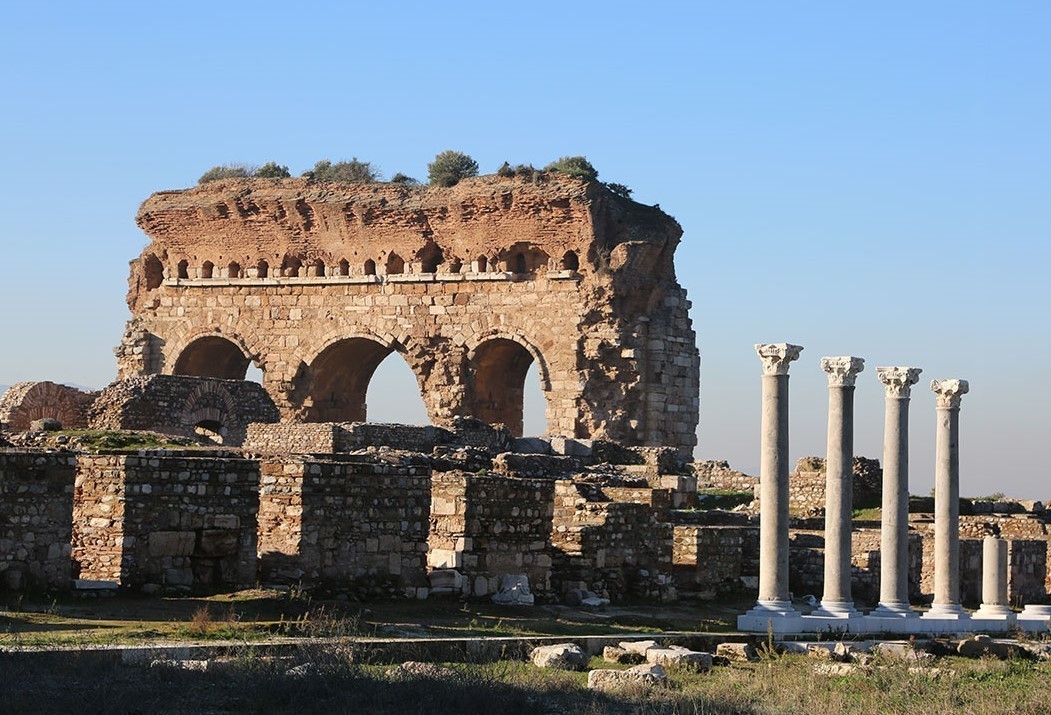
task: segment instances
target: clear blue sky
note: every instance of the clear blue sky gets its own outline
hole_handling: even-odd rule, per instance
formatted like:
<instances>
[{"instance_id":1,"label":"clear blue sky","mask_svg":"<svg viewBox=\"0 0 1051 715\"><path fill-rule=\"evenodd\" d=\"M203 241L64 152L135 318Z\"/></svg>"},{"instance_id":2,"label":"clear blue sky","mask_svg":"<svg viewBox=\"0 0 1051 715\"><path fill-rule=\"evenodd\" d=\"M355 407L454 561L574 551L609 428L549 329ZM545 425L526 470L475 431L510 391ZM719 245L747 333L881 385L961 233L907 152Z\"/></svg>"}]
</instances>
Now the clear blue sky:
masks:
<instances>
[{"instance_id":1,"label":"clear blue sky","mask_svg":"<svg viewBox=\"0 0 1051 715\"><path fill-rule=\"evenodd\" d=\"M5 268L0 285L0 383L46 378L99 387L112 379L123 320L127 263L146 241L132 221L139 203L155 190L185 187L215 163L279 161L299 173L321 158L371 160L388 176L400 171L422 178L433 155L446 147L467 151L489 172L505 161L543 164L564 154L586 154L606 180L628 184L642 203L660 203L686 230L677 258L678 275L690 294L702 358L701 457L725 459L753 474L758 467L759 367L752 343L789 340L807 348L792 370L792 456L824 453L827 388L817 362L822 355L853 354L868 360L857 393L857 452L881 456L883 396L873 368L886 363L925 368L913 401L913 492L926 493L933 484L933 397L925 385L933 376L971 380L962 415L962 491L1051 498L1046 445L1051 392L1048 264L1051 257L1051 5L1045 2L496 3L8 3L0 28L0 130L6 169L0 177L0 232ZM407 403L417 400L407 379L391 389ZM392 362L377 379L398 382L402 368ZM391 415L379 397L369 395L374 414Z\"/></svg>"}]
</instances>

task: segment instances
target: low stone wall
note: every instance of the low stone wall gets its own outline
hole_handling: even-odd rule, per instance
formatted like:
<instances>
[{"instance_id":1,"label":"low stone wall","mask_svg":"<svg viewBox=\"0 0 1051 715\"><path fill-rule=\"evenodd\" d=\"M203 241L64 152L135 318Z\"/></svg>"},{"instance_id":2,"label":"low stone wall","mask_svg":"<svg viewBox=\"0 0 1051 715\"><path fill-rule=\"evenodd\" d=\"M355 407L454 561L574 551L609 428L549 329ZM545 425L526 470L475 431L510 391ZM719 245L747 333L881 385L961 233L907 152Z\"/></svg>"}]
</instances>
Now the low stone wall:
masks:
<instances>
[{"instance_id":1,"label":"low stone wall","mask_svg":"<svg viewBox=\"0 0 1051 715\"><path fill-rule=\"evenodd\" d=\"M554 482L549 479L530 479L451 472L433 475L432 482L428 565L435 569L455 569L466 576L466 587L472 596L483 597L499 590L501 576L512 574L528 575L531 590L540 594L550 590L552 559L550 553L554 499Z\"/></svg>"},{"instance_id":2,"label":"low stone wall","mask_svg":"<svg viewBox=\"0 0 1051 715\"><path fill-rule=\"evenodd\" d=\"M673 564L676 585L680 592L686 592L703 599L712 599L744 592L755 588L758 573L759 529L755 526L676 525L674 529Z\"/></svg>"},{"instance_id":3,"label":"low stone wall","mask_svg":"<svg viewBox=\"0 0 1051 715\"><path fill-rule=\"evenodd\" d=\"M732 469L726 461L709 460L691 463L690 468L696 479L696 488L701 489L710 489L745 492L755 490L759 483L759 478L745 474L737 470Z\"/></svg>"},{"instance_id":4,"label":"low stone wall","mask_svg":"<svg viewBox=\"0 0 1051 715\"><path fill-rule=\"evenodd\" d=\"M69 455L8 452L0 452L0 590L61 590L69 588L71 576L70 547L74 489L75 458Z\"/></svg>"},{"instance_id":5,"label":"low stone wall","mask_svg":"<svg viewBox=\"0 0 1051 715\"><path fill-rule=\"evenodd\" d=\"M595 591L615 600L630 596L669 601L677 597L671 573L673 545L673 526L657 520L659 512L650 502L614 501L607 489L595 490L592 486L561 480L556 483L552 541L554 551L555 591L560 593L579 588ZM636 490L620 490L620 496L637 497Z\"/></svg>"},{"instance_id":6,"label":"low stone wall","mask_svg":"<svg viewBox=\"0 0 1051 715\"><path fill-rule=\"evenodd\" d=\"M89 409L99 393L85 391L72 387L48 381L22 382L13 385L0 396L0 428L16 432L28 431L34 421L46 418L57 419L65 430L87 427Z\"/></svg>"},{"instance_id":7,"label":"low stone wall","mask_svg":"<svg viewBox=\"0 0 1051 715\"><path fill-rule=\"evenodd\" d=\"M281 455L302 454L332 454L337 452L339 423L252 423L247 426L245 439L242 446L245 451L265 455L277 454Z\"/></svg>"},{"instance_id":8,"label":"low stone wall","mask_svg":"<svg viewBox=\"0 0 1051 715\"><path fill-rule=\"evenodd\" d=\"M825 460L817 457L806 457L799 460L795 471L789 475L789 509L795 513L802 514L813 514L824 513L826 484ZM858 508L870 506L879 506L882 492L882 471L877 460L855 457L853 461L853 507ZM760 492L757 486L756 491L757 500Z\"/></svg>"},{"instance_id":9,"label":"low stone wall","mask_svg":"<svg viewBox=\"0 0 1051 715\"><path fill-rule=\"evenodd\" d=\"M362 462L343 462L295 458L265 460L261 464L259 527L260 575L266 582L304 582L338 588L352 586L367 589L383 581L396 582L408 596L426 596L426 560L431 481L429 468Z\"/></svg>"},{"instance_id":10,"label":"low stone wall","mask_svg":"<svg viewBox=\"0 0 1051 715\"><path fill-rule=\"evenodd\" d=\"M76 493L73 514L73 557L81 578L117 581L129 587L213 588L250 586L256 582L256 517L258 509L259 466L251 460L166 453L132 455L81 455L77 461Z\"/></svg>"},{"instance_id":11,"label":"low stone wall","mask_svg":"<svg viewBox=\"0 0 1051 715\"><path fill-rule=\"evenodd\" d=\"M1043 603L1048 591L1048 561L1049 555L1048 542L1044 540L1015 539L1008 541L1008 587L1009 603L1020 606L1030 603Z\"/></svg>"}]
</instances>

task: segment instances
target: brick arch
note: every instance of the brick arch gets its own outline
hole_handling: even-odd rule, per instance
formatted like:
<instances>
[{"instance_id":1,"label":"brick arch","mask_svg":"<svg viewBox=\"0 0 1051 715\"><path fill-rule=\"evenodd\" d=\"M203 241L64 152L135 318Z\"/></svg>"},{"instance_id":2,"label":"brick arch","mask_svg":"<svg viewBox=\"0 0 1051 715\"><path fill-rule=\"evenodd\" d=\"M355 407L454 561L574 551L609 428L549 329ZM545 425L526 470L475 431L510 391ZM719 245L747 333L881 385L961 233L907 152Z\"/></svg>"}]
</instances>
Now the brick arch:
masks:
<instances>
[{"instance_id":1,"label":"brick arch","mask_svg":"<svg viewBox=\"0 0 1051 715\"><path fill-rule=\"evenodd\" d=\"M225 436L230 432L233 421L238 418L236 403L230 392L220 385L213 382L196 385L185 398L180 419L188 434L194 434L197 427L203 423L213 423L219 427L218 433Z\"/></svg>"},{"instance_id":2,"label":"brick arch","mask_svg":"<svg viewBox=\"0 0 1051 715\"><path fill-rule=\"evenodd\" d=\"M265 351L258 346L251 344L238 333L205 328L203 329L192 329L182 333L177 333L169 342L165 355L163 372L167 374L177 374L176 369L179 364L180 359L193 344L203 339L216 338L224 340L236 347L245 358L245 370L250 362L265 373ZM218 377L223 376L210 374L195 376Z\"/></svg>"},{"instance_id":3,"label":"brick arch","mask_svg":"<svg viewBox=\"0 0 1051 715\"><path fill-rule=\"evenodd\" d=\"M538 348L520 333L503 329L493 329L479 334L468 344L466 369L464 373L465 402L464 407L466 413L491 424L505 424L516 437L523 434L525 379L533 362L539 366L541 387L545 396L545 409L549 425L552 424L551 401L551 387L546 360Z\"/></svg>"},{"instance_id":4,"label":"brick arch","mask_svg":"<svg viewBox=\"0 0 1051 715\"><path fill-rule=\"evenodd\" d=\"M85 392L76 388L47 381L17 383L0 396L0 423L13 431L28 431L33 421L45 418L57 419L65 429L87 427L87 413L98 393Z\"/></svg>"},{"instance_id":5,"label":"brick arch","mask_svg":"<svg viewBox=\"0 0 1051 715\"><path fill-rule=\"evenodd\" d=\"M465 341L464 345L467 351L467 358L469 362L475 359L477 349L483 344L494 339L505 339L519 344L530 354L537 363L540 375L541 388L546 392L551 390L550 372L548 363L540 349L528 338L521 332L512 328L501 327L481 331Z\"/></svg>"}]
</instances>

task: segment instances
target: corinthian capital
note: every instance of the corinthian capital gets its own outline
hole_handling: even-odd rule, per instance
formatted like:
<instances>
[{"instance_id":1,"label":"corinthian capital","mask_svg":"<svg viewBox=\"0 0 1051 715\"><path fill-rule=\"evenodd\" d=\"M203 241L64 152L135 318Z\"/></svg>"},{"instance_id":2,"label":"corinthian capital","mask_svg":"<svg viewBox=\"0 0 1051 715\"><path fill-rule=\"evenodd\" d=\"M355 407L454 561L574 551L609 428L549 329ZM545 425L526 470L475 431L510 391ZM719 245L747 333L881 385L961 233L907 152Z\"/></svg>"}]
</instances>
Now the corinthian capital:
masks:
<instances>
[{"instance_id":1,"label":"corinthian capital","mask_svg":"<svg viewBox=\"0 0 1051 715\"><path fill-rule=\"evenodd\" d=\"M909 398L911 394L911 386L917 383L922 369L911 367L895 366L893 367L877 367L876 372L878 378L885 386L886 396L892 398Z\"/></svg>"},{"instance_id":2,"label":"corinthian capital","mask_svg":"<svg viewBox=\"0 0 1051 715\"><path fill-rule=\"evenodd\" d=\"M948 379L944 380L932 380L931 385L931 389L936 395L936 405L938 409L955 409L960 407L962 396L969 391L969 386L967 380L953 379Z\"/></svg>"},{"instance_id":3,"label":"corinthian capital","mask_svg":"<svg viewBox=\"0 0 1051 715\"><path fill-rule=\"evenodd\" d=\"M787 375L790 362L797 360L804 347L783 343L774 344L756 344L754 348L762 361L763 375Z\"/></svg>"},{"instance_id":4,"label":"corinthian capital","mask_svg":"<svg viewBox=\"0 0 1051 715\"><path fill-rule=\"evenodd\" d=\"M820 361L821 369L828 374L828 379L830 387L846 387L855 385L857 374L864 370L864 362L862 358L847 356L836 356L832 357L822 357Z\"/></svg>"}]
</instances>

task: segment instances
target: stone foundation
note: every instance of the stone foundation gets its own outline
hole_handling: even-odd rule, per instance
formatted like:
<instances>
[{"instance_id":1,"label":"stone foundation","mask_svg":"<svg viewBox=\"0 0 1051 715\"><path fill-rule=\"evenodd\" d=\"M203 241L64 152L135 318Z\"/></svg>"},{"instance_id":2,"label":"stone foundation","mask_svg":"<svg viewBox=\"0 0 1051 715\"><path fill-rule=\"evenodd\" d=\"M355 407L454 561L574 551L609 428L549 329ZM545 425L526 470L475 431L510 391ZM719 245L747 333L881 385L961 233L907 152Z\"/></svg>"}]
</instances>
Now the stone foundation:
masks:
<instances>
[{"instance_id":1,"label":"stone foundation","mask_svg":"<svg viewBox=\"0 0 1051 715\"><path fill-rule=\"evenodd\" d=\"M70 555L74 493L75 458L69 455L8 452L0 452L0 590L63 590L69 588L72 574Z\"/></svg>"},{"instance_id":2,"label":"stone foundation","mask_svg":"<svg viewBox=\"0 0 1051 715\"><path fill-rule=\"evenodd\" d=\"M153 586L190 589L213 589L250 586L256 583L256 518L258 510L259 467L255 462L231 457L203 457L170 453L82 456L77 461L75 504L73 511L73 557L81 578L116 581L127 587Z\"/></svg>"},{"instance_id":3,"label":"stone foundation","mask_svg":"<svg viewBox=\"0 0 1051 715\"><path fill-rule=\"evenodd\" d=\"M427 536L431 497L431 480L429 468L357 461L345 462L308 459L275 459L262 461L259 521L259 551L261 579L270 582L317 584L338 588L354 585L365 587L380 582L395 582L410 596L426 596Z\"/></svg>"}]
</instances>

